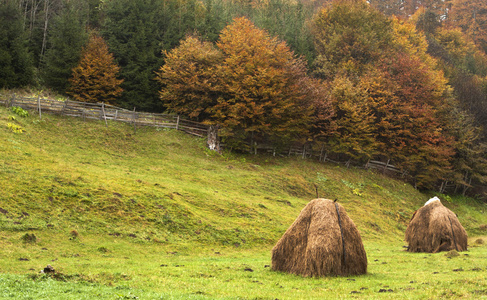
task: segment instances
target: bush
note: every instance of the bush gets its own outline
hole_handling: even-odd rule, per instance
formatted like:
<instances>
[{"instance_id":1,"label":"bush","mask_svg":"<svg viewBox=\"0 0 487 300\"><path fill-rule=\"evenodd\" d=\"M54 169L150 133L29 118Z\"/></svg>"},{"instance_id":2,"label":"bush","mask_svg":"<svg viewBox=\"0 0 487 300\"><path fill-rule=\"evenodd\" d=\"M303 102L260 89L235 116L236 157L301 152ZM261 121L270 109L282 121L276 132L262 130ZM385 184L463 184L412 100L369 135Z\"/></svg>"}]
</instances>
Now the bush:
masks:
<instances>
[{"instance_id":1,"label":"bush","mask_svg":"<svg viewBox=\"0 0 487 300\"><path fill-rule=\"evenodd\" d=\"M21 117L27 117L29 115L28 111L25 110L20 107L13 106L12 108L11 106L11 111L16 114L20 116Z\"/></svg>"}]
</instances>

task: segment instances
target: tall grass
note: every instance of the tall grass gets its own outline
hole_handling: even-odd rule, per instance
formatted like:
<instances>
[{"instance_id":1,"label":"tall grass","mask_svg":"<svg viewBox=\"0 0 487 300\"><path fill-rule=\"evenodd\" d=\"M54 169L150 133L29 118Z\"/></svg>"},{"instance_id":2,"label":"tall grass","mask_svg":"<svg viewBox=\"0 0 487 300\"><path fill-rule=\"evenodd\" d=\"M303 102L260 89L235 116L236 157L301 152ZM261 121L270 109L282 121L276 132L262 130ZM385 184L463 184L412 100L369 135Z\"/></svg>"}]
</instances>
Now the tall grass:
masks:
<instances>
[{"instance_id":1,"label":"tall grass","mask_svg":"<svg viewBox=\"0 0 487 300\"><path fill-rule=\"evenodd\" d=\"M26 117L0 106L0 274L1 298L36 299L197 299L297 299L361 297L374 298L394 298L479 297L487 294L486 282L482 275L487 269L485 262L486 248L480 244L458 257L447 258L442 254L428 255L404 253L403 234L412 213L434 193L423 194L406 184L370 171L314 162L294 157L255 156L232 153L217 154L205 149L205 141L176 131L138 128L137 133L127 124L90 121L46 115L41 120L32 112ZM369 271L367 275L350 278L304 278L270 271L270 250L308 201L316 196L315 184L321 197L338 199L360 230L368 255ZM485 235L487 221L485 204L469 198L439 195L445 205L457 213L462 223L474 240ZM50 263L57 271L56 276L43 275L38 272ZM23 130L13 130L12 124Z\"/></svg>"}]
</instances>

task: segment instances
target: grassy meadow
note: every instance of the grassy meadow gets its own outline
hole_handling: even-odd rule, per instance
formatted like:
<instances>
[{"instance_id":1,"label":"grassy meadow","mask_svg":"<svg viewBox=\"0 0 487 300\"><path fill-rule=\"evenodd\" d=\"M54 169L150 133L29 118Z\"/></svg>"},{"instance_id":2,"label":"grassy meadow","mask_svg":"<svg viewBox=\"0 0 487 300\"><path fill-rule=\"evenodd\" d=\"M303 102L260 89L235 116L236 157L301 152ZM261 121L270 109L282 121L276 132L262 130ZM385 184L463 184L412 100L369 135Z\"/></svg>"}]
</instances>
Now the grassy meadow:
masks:
<instances>
[{"instance_id":1,"label":"grassy meadow","mask_svg":"<svg viewBox=\"0 0 487 300\"><path fill-rule=\"evenodd\" d=\"M206 149L204 140L175 131L152 128L133 128L130 124L90 121L44 114L41 119L34 111L25 116L0 105L0 299L339 299L343 298L390 299L487 298L487 204L469 198L418 192L410 185L367 170L320 163L295 157L256 156L231 153L217 154ZM351 277L309 278L271 271L271 249L307 203L316 196L315 185L321 197L339 200L360 230L368 258L368 271L366 275ZM439 196L445 206L456 212L469 235L469 251L460 253L414 254L404 251L404 233L411 214L433 195ZM57 271L53 276L39 272L49 264Z\"/></svg>"}]
</instances>

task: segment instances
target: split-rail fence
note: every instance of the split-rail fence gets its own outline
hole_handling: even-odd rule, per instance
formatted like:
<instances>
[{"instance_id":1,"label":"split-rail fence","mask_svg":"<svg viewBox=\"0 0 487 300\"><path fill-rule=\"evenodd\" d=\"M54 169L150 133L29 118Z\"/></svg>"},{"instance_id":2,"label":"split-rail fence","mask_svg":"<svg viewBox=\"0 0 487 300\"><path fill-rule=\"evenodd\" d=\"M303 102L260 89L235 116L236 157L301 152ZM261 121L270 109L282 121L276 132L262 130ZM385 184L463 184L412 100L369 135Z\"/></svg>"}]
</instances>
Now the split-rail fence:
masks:
<instances>
[{"instance_id":1,"label":"split-rail fence","mask_svg":"<svg viewBox=\"0 0 487 300\"><path fill-rule=\"evenodd\" d=\"M101 120L106 122L109 120L133 124L135 131L138 126L148 126L173 129L179 130L195 136L207 138L210 146L210 140L214 140L215 132L207 125L182 118L178 115L170 114L140 112L135 110L129 110L111 105L102 103L91 103L75 101L67 99L63 101L40 97L22 97L17 95L13 95L9 98L0 99L0 103L7 107L17 106L27 110L34 110L38 112L41 119L44 112L87 119ZM266 152L281 156L296 156L315 159L321 162L329 162L337 164L343 164L348 167L351 165L362 167L368 169L374 169L386 174L404 177L407 173L391 164L390 161L384 162L376 160L370 160L364 165L350 160L344 161L337 160L333 156L326 153L323 146L318 151L308 144L300 146L292 146L278 154L274 148L261 145L255 148L255 152ZM220 149L218 144L217 148Z\"/></svg>"},{"instance_id":2,"label":"split-rail fence","mask_svg":"<svg viewBox=\"0 0 487 300\"><path fill-rule=\"evenodd\" d=\"M129 110L111 105L102 103L91 103L68 100L61 101L52 99L37 97L22 97L14 95L9 99L0 100L7 107L17 106L27 110L34 110L38 112L41 118L44 112L68 116L79 117L86 119L103 120L106 122L109 120L133 124L135 131L138 126L149 126L174 129L182 131L200 137L207 137L209 126L204 124L184 119L177 115L156 113L141 112L134 110Z\"/></svg>"}]
</instances>

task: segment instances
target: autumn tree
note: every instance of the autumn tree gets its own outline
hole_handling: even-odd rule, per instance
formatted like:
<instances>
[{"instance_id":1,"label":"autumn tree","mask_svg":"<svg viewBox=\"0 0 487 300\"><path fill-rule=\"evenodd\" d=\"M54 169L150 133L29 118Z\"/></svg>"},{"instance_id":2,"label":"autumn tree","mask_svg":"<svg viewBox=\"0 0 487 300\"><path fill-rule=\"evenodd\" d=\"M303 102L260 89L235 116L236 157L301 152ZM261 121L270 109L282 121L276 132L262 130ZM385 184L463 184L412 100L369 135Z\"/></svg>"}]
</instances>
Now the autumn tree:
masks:
<instances>
[{"instance_id":1,"label":"autumn tree","mask_svg":"<svg viewBox=\"0 0 487 300\"><path fill-rule=\"evenodd\" d=\"M445 181L444 188L448 182L456 185L455 192L460 192L465 195L468 190L475 186L487 184L487 158L484 153L487 153L487 144L481 140L482 132L481 127L476 126L472 116L466 111L456 108L451 113L456 121L450 131L455 140L454 149L455 147L455 158L452 162L453 167Z\"/></svg>"},{"instance_id":2,"label":"autumn tree","mask_svg":"<svg viewBox=\"0 0 487 300\"><path fill-rule=\"evenodd\" d=\"M457 28L440 28L431 38L430 48L433 49L432 54L437 57L444 72L448 78L450 84L454 89L454 94L463 109L471 114L474 118L476 125L487 129L487 95L484 88L487 82L486 78L487 72L487 55L478 49L478 48L462 31ZM483 139L487 141L487 131L484 130Z\"/></svg>"},{"instance_id":3,"label":"autumn tree","mask_svg":"<svg viewBox=\"0 0 487 300\"><path fill-rule=\"evenodd\" d=\"M308 133L309 122L312 111L307 85L312 82L307 79L305 62L297 58L285 43L270 35L265 31L259 29L246 18L236 18L230 26L225 27L216 46L222 51L224 58L219 71L222 92L217 104L211 108L214 122L223 126L222 133L230 140L238 142L244 140L250 141L251 145L275 140L284 141L294 138L305 137Z\"/></svg>"},{"instance_id":4,"label":"autumn tree","mask_svg":"<svg viewBox=\"0 0 487 300\"><path fill-rule=\"evenodd\" d=\"M463 32L467 34L486 54L487 52L487 1L481 0L453 0L452 3L451 12L449 15L449 22L455 26L461 28Z\"/></svg>"},{"instance_id":5,"label":"autumn tree","mask_svg":"<svg viewBox=\"0 0 487 300\"><path fill-rule=\"evenodd\" d=\"M396 16L401 19L405 20L416 13L418 9L424 9L429 11L443 19L445 18L449 11L449 6L450 1L440 0L367 0L374 8L383 13L389 16Z\"/></svg>"},{"instance_id":6,"label":"autumn tree","mask_svg":"<svg viewBox=\"0 0 487 300\"><path fill-rule=\"evenodd\" d=\"M330 84L329 90L334 111L333 119L335 127L333 134L327 140L328 150L334 153L344 154L349 158L356 160L366 160L371 158L378 153L378 146L376 142L374 126L375 119L371 107L367 102L367 92L356 85L346 77L338 76Z\"/></svg>"},{"instance_id":7,"label":"autumn tree","mask_svg":"<svg viewBox=\"0 0 487 300\"><path fill-rule=\"evenodd\" d=\"M193 36L189 36L182 40L179 46L169 52L165 51L165 63L156 74L156 80L163 84L160 94L161 99L169 110L187 116L196 120L208 120L212 118L211 108L216 104L220 93L219 78L217 73L223 59L222 53L211 42L204 42Z\"/></svg>"},{"instance_id":8,"label":"autumn tree","mask_svg":"<svg viewBox=\"0 0 487 300\"><path fill-rule=\"evenodd\" d=\"M407 171L418 187L429 188L445 177L450 168L450 163L454 153L452 144L453 140L447 129L450 125L447 113L451 99L446 80L436 66L436 61L427 54L428 45L423 35L415 30L414 26L402 23L396 19L387 18L362 1L337 1L332 6L321 11L313 23L318 53L318 57L314 73L330 82L334 108L338 135L330 140L333 151L345 154L354 159L366 159L378 155L391 159L394 163Z\"/></svg>"},{"instance_id":9,"label":"autumn tree","mask_svg":"<svg viewBox=\"0 0 487 300\"><path fill-rule=\"evenodd\" d=\"M317 55L314 65L314 74L320 78L331 79L337 74L345 73L351 76L359 76L380 59L382 53L388 49L392 38L392 31L391 20L364 1L359 0L351 1L334 1L332 5L321 10L313 21L313 30Z\"/></svg>"},{"instance_id":10,"label":"autumn tree","mask_svg":"<svg viewBox=\"0 0 487 300\"><path fill-rule=\"evenodd\" d=\"M109 51L107 44L99 35L92 34L87 45L83 49L79 64L72 71L73 75L70 79L70 86L68 92L75 99L79 101L96 103L98 102L113 103L117 97L121 94L123 90L119 85L124 81L116 78L120 68L115 64L113 56Z\"/></svg>"},{"instance_id":11,"label":"autumn tree","mask_svg":"<svg viewBox=\"0 0 487 300\"><path fill-rule=\"evenodd\" d=\"M455 107L456 103L442 71L438 67L437 61L428 54L428 43L423 33L417 30L411 24L393 20L394 40L392 50L382 57L377 69L381 76L374 75L372 81L376 85L363 87L369 91L369 100L377 110L377 138L382 148L380 153L386 153L392 159L406 169L415 179L418 186L431 188L440 180L446 177L451 168L451 164L454 154L454 138L449 130L455 122L450 113Z\"/></svg>"},{"instance_id":12,"label":"autumn tree","mask_svg":"<svg viewBox=\"0 0 487 300\"><path fill-rule=\"evenodd\" d=\"M330 150L336 153L344 154L351 158L358 160L365 160L377 154L378 146L374 132L374 126L375 118L373 109L368 102L367 92L361 87L360 78L374 69L385 51L389 51L393 32L390 20L363 1L334 1L331 5L321 10L313 21L313 30L317 53L317 58L314 63L313 74L318 77L324 79L329 87L329 95L335 113L332 119L336 128L335 133L326 140Z\"/></svg>"},{"instance_id":13,"label":"autumn tree","mask_svg":"<svg viewBox=\"0 0 487 300\"><path fill-rule=\"evenodd\" d=\"M384 117L378 118L377 139L383 147L381 152L408 171L411 176L415 179L417 186L432 188L439 179L443 179L450 169L450 162L454 154L451 136L448 133L449 119L442 115L450 108L445 93L446 83L435 71L430 69L418 59L404 54L385 61L381 68L385 82L379 86L392 95L387 100L389 106ZM374 98L380 92L369 89L369 97ZM371 99L372 102L378 99Z\"/></svg>"},{"instance_id":14,"label":"autumn tree","mask_svg":"<svg viewBox=\"0 0 487 300\"><path fill-rule=\"evenodd\" d=\"M216 47L207 42L202 42L191 36L185 39L180 46L166 54L166 63L157 74L157 79L162 85L161 98L171 110L202 120L210 124L217 124L221 126L221 136L225 139L227 144L240 149L254 149L257 144L267 143L277 145L293 139L304 139L308 137L312 118L329 119L331 114L331 107L323 100L321 84L316 80L309 78L306 74L305 61L298 59L285 43L259 29L245 17L236 19L222 31ZM315 103L319 98L322 103Z\"/></svg>"},{"instance_id":15,"label":"autumn tree","mask_svg":"<svg viewBox=\"0 0 487 300\"><path fill-rule=\"evenodd\" d=\"M487 67L487 56L472 41L467 35L458 28L442 26L428 35L429 48L428 52L436 58L439 66L445 74L452 89L452 94L455 99L455 103L448 112L450 121L447 129L449 134L453 137L453 146L455 153L451 169L446 177L445 182L456 185L456 191L465 193L470 188L476 185L485 184L486 177L485 166L486 133L487 123L487 98L484 88L486 83ZM443 189L447 184L442 184Z\"/></svg>"},{"instance_id":16,"label":"autumn tree","mask_svg":"<svg viewBox=\"0 0 487 300\"><path fill-rule=\"evenodd\" d=\"M391 16L406 17L406 12L404 8L405 1L401 0L369 0L370 5L379 11L383 13L388 16Z\"/></svg>"}]
</instances>

